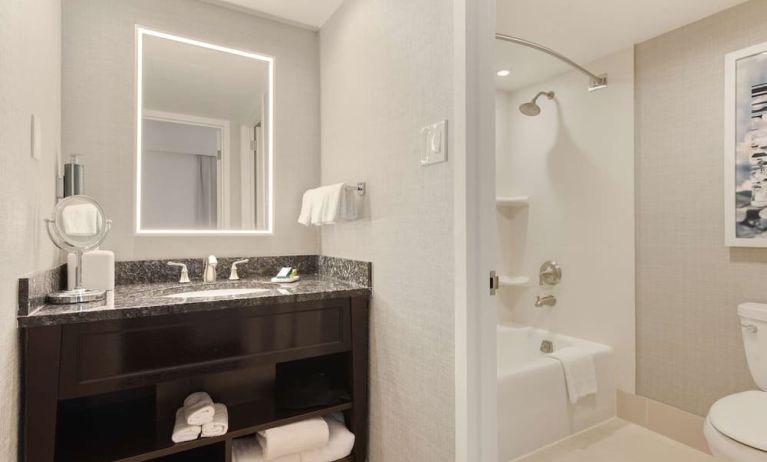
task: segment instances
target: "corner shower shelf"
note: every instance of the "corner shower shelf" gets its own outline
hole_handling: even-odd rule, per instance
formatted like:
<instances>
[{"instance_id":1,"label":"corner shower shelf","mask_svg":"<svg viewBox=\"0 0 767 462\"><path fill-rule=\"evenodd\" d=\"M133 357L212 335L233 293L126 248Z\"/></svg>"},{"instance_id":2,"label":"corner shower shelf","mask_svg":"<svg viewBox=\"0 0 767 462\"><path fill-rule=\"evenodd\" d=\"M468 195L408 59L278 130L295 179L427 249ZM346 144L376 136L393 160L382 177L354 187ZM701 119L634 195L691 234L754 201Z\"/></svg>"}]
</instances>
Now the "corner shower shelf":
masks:
<instances>
[{"instance_id":1,"label":"corner shower shelf","mask_svg":"<svg viewBox=\"0 0 767 462\"><path fill-rule=\"evenodd\" d=\"M519 276L520 277L502 276L499 279L499 283L500 287L523 287L529 285L530 279L529 277Z\"/></svg>"},{"instance_id":2,"label":"corner shower shelf","mask_svg":"<svg viewBox=\"0 0 767 462\"><path fill-rule=\"evenodd\" d=\"M496 197L496 207L524 207L529 205L529 196L511 196L509 197Z\"/></svg>"}]
</instances>

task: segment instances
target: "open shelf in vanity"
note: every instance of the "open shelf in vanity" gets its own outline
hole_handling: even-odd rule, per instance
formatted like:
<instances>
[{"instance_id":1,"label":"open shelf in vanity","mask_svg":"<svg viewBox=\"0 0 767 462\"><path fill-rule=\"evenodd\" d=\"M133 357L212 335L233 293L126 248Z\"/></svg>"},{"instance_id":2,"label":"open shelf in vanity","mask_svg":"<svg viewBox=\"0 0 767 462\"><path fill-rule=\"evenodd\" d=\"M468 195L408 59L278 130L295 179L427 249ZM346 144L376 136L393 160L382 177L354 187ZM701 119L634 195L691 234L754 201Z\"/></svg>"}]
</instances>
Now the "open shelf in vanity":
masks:
<instances>
[{"instance_id":1,"label":"open shelf in vanity","mask_svg":"<svg viewBox=\"0 0 767 462\"><path fill-rule=\"evenodd\" d=\"M367 446L367 393L368 299L365 295L294 302L242 306L179 314L28 327L24 329L25 375L24 462L186 461L231 462L233 440L254 435L259 431L316 416L343 413L347 427L355 436L354 451L343 462L364 462ZM230 429L226 435L174 444L171 440L175 411L189 392L207 390L215 400L228 405ZM281 374L321 370L346 393L331 403L308 408L290 408L281 401L278 388Z\"/></svg>"}]
</instances>

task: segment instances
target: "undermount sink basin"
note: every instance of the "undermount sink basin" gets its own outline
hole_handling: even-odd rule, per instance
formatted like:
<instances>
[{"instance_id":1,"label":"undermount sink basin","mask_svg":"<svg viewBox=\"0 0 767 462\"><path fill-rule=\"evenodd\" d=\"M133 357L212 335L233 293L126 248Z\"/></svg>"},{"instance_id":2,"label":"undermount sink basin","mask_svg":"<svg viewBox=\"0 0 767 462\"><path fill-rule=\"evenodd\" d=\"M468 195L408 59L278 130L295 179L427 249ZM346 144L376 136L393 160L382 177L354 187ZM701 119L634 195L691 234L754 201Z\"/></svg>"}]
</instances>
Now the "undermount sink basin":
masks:
<instances>
[{"instance_id":1,"label":"undermount sink basin","mask_svg":"<svg viewBox=\"0 0 767 462\"><path fill-rule=\"evenodd\" d=\"M259 288L227 288L223 289L215 289L176 293L163 296L169 298L206 298L225 297L243 295L254 294L267 292L271 289Z\"/></svg>"}]
</instances>

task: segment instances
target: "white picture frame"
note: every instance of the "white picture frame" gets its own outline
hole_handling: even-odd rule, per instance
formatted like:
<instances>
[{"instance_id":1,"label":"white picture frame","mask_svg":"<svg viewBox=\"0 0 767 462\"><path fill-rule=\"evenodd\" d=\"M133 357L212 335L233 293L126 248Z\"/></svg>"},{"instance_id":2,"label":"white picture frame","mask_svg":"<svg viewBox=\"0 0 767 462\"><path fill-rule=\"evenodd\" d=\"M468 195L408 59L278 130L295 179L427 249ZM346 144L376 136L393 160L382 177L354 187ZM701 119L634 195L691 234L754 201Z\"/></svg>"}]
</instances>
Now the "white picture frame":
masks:
<instances>
[{"instance_id":1,"label":"white picture frame","mask_svg":"<svg viewBox=\"0 0 767 462\"><path fill-rule=\"evenodd\" d=\"M728 53L725 57L724 106L724 214L725 245L731 247L767 247L767 42ZM762 119L765 125L761 127Z\"/></svg>"}]
</instances>

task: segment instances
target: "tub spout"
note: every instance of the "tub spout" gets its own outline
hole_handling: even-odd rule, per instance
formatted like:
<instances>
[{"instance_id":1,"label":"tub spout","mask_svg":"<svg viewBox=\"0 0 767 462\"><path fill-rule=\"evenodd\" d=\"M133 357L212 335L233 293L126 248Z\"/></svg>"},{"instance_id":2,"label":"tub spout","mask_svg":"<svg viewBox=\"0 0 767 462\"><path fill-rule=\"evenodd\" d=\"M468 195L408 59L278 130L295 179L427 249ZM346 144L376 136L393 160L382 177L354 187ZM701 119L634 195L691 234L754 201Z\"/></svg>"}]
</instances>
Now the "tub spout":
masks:
<instances>
[{"instance_id":1,"label":"tub spout","mask_svg":"<svg viewBox=\"0 0 767 462\"><path fill-rule=\"evenodd\" d=\"M543 297L537 296L535 304L536 307L551 306L555 306L557 302L557 301L556 297L552 295L548 295Z\"/></svg>"}]
</instances>

